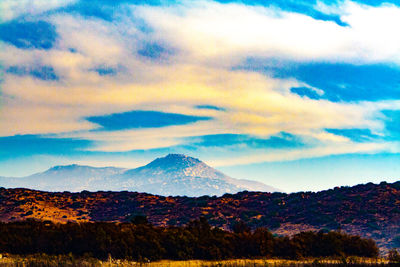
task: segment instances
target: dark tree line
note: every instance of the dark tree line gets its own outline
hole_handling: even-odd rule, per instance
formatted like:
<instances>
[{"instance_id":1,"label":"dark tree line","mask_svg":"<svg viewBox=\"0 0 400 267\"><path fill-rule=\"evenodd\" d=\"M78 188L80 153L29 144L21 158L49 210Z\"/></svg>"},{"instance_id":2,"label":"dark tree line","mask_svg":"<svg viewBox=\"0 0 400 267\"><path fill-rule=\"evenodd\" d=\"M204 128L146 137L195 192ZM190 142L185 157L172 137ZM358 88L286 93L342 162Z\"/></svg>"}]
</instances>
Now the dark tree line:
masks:
<instances>
[{"instance_id":1,"label":"dark tree line","mask_svg":"<svg viewBox=\"0 0 400 267\"><path fill-rule=\"evenodd\" d=\"M24 255L28 254L43 253L54 255L69 254L80 256L89 256L104 259L110 256L114 258L134 260L152 260L169 259L176 260L199 259L215 260L237 258L274 257L296 259L308 257L343 256L351 256L374 257L378 256L378 249L374 241L370 239L365 239L339 232L302 232L290 238L288 237L274 236L267 228L259 228L253 231L243 223L239 223L234 226L232 231L226 231L210 226L205 218L189 222L186 226L178 227L155 227L148 223L145 218L136 217L129 223L108 223L104 222L56 224L48 221L41 221L31 220L7 223L0 223L0 252Z\"/></svg>"}]
</instances>

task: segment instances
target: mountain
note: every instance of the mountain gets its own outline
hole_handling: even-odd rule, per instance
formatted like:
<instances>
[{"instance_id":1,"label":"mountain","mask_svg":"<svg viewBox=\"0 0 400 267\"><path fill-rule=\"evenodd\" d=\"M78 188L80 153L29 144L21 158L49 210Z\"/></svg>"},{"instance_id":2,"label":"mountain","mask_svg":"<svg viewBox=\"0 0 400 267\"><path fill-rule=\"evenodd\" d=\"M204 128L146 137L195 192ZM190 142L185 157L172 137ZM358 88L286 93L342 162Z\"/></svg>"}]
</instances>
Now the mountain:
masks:
<instances>
[{"instance_id":1,"label":"mountain","mask_svg":"<svg viewBox=\"0 0 400 267\"><path fill-rule=\"evenodd\" d=\"M62 166L56 166L44 172L21 178L0 178L0 186L10 188L21 187L49 191L65 191L78 192L83 190L96 191L101 190L110 191L119 191L123 190L144 192L161 195L182 195L190 196L213 195L221 195L225 193L234 193L245 190L274 192L279 190L259 182L232 178L212 168L198 159L179 154L170 154L165 157L157 159L142 167L134 169L126 169L110 167L102 168L98 168L87 166L74 165Z\"/></svg>"},{"instance_id":2,"label":"mountain","mask_svg":"<svg viewBox=\"0 0 400 267\"><path fill-rule=\"evenodd\" d=\"M243 221L253 228L262 226L270 229L276 234L293 234L301 231L338 230L368 238L373 238L384 252L393 247L400 248L400 181L392 184L384 182L378 185L370 183L351 187L339 187L329 190L318 192L302 192L289 194L281 193L253 192L242 192L234 194L225 194L220 197L203 196L199 197L166 197L142 193L124 191L120 192L92 192L84 191L80 193L60 192L56 193L30 190L26 189L8 189L0 188L0 221L13 221L30 218L60 222L74 221L78 222L87 221L128 221L135 215L146 215L152 224L160 226L185 224L190 220L203 216L214 226L229 229L239 220Z\"/></svg>"},{"instance_id":3,"label":"mountain","mask_svg":"<svg viewBox=\"0 0 400 267\"><path fill-rule=\"evenodd\" d=\"M4 177L0 178L0 186L11 188L19 187L51 191L72 191L76 192L84 190L101 190L112 184L112 177L125 171L126 169L110 167L98 168L73 164L74 165L56 166L51 168L44 172L31 175L26 177L18 178L13 177L9 178Z\"/></svg>"},{"instance_id":4,"label":"mountain","mask_svg":"<svg viewBox=\"0 0 400 267\"><path fill-rule=\"evenodd\" d=\"M266 191L271 192L280 190L255 181L241 180L232 178L212 168L198 159L179 154L170 154L165 157L158 158L145 166L130 170L128 170L120 175L119 177L123 184L124 189L129 190L132 188L140 188L136 191L148 192L160 195L183 195L190 196L213 195L221 195L225 193L234 193L245 190L258 191Z\"/></svg>"}]
</instances>

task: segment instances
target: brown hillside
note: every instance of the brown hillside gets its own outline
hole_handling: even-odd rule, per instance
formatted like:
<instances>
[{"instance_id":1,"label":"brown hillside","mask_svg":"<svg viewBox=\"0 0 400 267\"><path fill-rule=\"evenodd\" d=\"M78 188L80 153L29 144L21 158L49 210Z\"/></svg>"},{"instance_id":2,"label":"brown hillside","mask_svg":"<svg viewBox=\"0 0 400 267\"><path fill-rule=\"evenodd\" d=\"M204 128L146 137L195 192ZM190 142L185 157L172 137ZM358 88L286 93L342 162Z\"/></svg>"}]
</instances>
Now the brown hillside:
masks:
<instances>
[{"instance_id":1,"label":"brown hillside","mask_svg":"<svg viewBox=\"0 0 400 267\"><path fill-rule=\"evenodd\" d=\"M127 221L135 215L144 213L154 225L181 225L186 223L190 220L202 216L206 217L211 224L228 230L235 221L240 220L244 221L252 227L265 226L278 234L291 234L304 230L341 229L349 233L374 238L381 248L400 247L400 182L389 184L384 182L378 185L372 183L350 187L342 187L316 193L310 192L304 192L289 194L280 193L244 192L233 194L226 194L221 197L211 197L207 196L195 198L183 197L165 197L133 192L90 192L84 191L80 193L61 192L57 193L38 191L26 189L8 189L0 188L0 221L13 221L31 218L61 222L75 221L79 222L90 221Z\"/></svg>"}]
</instances>

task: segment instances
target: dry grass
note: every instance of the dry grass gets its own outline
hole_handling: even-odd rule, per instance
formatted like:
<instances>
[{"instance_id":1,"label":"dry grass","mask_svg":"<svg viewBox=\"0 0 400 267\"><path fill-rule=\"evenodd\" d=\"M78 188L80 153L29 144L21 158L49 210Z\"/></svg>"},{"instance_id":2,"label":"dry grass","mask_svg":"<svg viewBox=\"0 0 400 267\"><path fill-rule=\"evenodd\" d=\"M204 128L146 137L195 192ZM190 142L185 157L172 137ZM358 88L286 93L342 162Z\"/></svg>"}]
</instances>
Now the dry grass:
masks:
<instances>
[{"instance_id":1,"label":"dry grass","mask_svg":"<svg viewBox=\"0 0 400 267\"><path fill-rule=\"evenodd\" d=\"M313 259L301 261L282 260L274 259L242 259L218 261L203 261L199 260L179 261L173 261L167 260L155 262L143 263L111 259L107 261L102 261L92 258L83 258L77 259L71 256L59 256L36 255L27 257L13 256L4 257L0 259L0 267L51 267L55 266L60 267L73 267L77 266L82 267L245 267L249 266L254 267L268 266L275 267L292 267L325 266L329 267L348 266L360 267L365 266L375 267L380 266L389 266L388 262L383 259L348 258L346 265L343 260L323 259Z\"/></svg>"},{"instance_id":2,"label":"dry grass","mask_svg":"<svg viewBox=\"0 0 400 267\"><path fill-rule=\"evenodd\" d=\"M259 259L255 260L247 259L238 259L234 260L214 261L202 261L198 260L184 261L163 261L150 263L139 265L145 267L245 267L249 266L254 267L268 266L275 267L296 267L319 266L368 266L373 267L386 265L388 262L384 260L380 260L360 259L351 263L343 264L343 262L339 260L320 260L312 259L314 260L296 261L287 260L269 259ZM132 266L131 264L126 266Z\"/></svg>"}]
</instances>

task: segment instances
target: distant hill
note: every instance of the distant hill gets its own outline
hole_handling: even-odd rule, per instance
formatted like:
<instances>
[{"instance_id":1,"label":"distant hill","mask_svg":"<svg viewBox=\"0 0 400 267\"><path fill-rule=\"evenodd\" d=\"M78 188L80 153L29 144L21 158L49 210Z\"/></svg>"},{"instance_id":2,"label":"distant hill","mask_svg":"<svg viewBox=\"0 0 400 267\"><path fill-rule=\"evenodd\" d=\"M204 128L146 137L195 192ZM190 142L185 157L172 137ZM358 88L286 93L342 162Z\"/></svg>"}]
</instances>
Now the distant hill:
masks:
<instances>
[{"instance_id":1,"label":"distant hill","mask_svg":"<svg viewBox=\"0 0 400 267\"><path fill-rule=\"evenodd\" d=\"M282 191L259 182L232 178L214 169L198 159L179 154L170 154L165 157L158 158L145 166L134 169L126 169L110 167L102 168L98 168L87 166L74 165L62 166L56 166L44 172L21 178L0 178L0 186L7 188L14 188L19 187L50 191L65 191L78 192L84 190L96 191L101 190L107 190L118 191L125 190L150 193L154 194L167 196L171 195L190 196L213 195L221 195L225 193L234 193L245 190L271 192Z\"/></svg>"},{"instance_id":2,"label":"distant hill","mask_svg":"<svg viewBox=\"0 0 400 267\"><path fill-rule=\"evenodd\" d=\"M204 216L212 225L226 229L230 229L237 220L242 220L253 228L263 226L267 227L277 234L291 234L306 230L335 230L340 229L349 233L373 238L384 251L392 247L400 247L400 181L392 184L384 182L378 185L372 183L350 187L342 187L319 192L302 192L289 194L281 193L249 192L242 192L234 194L226 194L220 197L166 197L142 193L130 192L88 192L74 193L66 192L54 193L22 189L0 189L0 221L12 221L30 218L62 222L73 221L129 221L134 215L147 215L150 222L156 225L179 225L186 224L189 220ZM159 162L154 162L154 166L158 166Z\"/></svg>"},{"instance_id":3,"label":"distant hill","mask_svg":"<svg viewBox=\"0 0 400 267\"><path fill-rule=\"evenodd\" d=\"M125 171L125 169L111 167L99 168L74 164L73 165L61 166L56 166L51 168L44 172L35 174L25 177L18 178L12 177L0 177L0 186L8 188L14 188L19 187L50 191L69 191L78 192L84 190L93 190L91 191L103 190L110 186L116 187L112 183L112 177ZM111 191L113 188L109 188Z\"/></svg>"}]
</instances>

